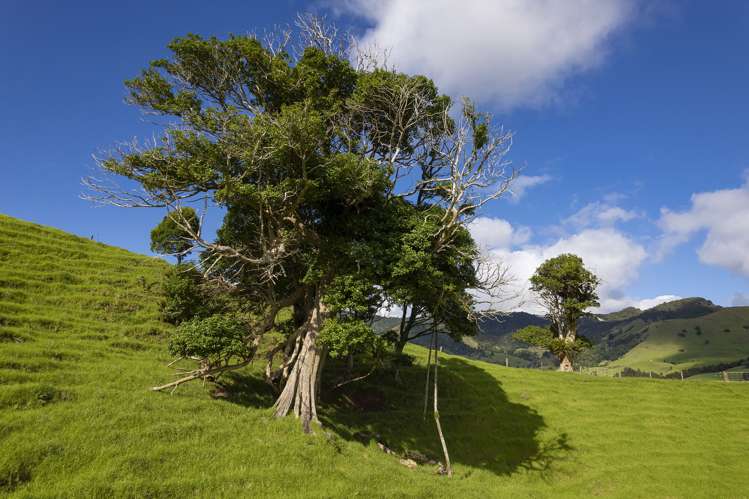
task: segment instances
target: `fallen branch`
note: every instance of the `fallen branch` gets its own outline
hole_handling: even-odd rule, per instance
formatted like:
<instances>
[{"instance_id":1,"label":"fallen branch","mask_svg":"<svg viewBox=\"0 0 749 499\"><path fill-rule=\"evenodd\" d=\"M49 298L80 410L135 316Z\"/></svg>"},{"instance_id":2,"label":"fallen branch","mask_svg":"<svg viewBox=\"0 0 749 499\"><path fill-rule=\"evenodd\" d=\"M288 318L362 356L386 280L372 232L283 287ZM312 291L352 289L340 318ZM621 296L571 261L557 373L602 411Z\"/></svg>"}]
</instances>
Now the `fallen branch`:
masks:
<instances>
[{"instance_id":1,"label":"fallen branch","mask_svg":"<svg viewBox=\"0 0 749 499\"><path fill-rule=\"evenodd\" d=\"M375 371L377 367L376 365L372 367L372 368L367 374L348 380L340 383L336 385L332 388L334 390L351 383L362 380L368 377L375 372Z\"/></svg>"},{"instance_id":2,"label":"fallen branch","mask_svg":"<svg viewBox=\"0 0 749 499\"><path fill-rule=\"evenodd\" d=\"M189 375L167 384L160 386L152 387L151 391L161 391L172 387L172 394L179 385L193 380L202 378L204 383L208 377L214 377L228 371L235 370L246 366L251 363L252 359L250 359L237 364L224 366L207 366L190 372Z\"/></svg>"}]
</instances>

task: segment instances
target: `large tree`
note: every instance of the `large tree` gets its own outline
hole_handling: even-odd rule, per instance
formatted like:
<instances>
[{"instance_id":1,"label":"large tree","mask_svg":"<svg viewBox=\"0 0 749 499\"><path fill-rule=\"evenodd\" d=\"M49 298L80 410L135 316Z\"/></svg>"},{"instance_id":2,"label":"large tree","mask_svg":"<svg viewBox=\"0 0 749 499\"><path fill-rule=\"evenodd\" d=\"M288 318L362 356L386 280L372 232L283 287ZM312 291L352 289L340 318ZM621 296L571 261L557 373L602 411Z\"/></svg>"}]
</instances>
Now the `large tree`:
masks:
<instances>
[{"instance_id":1,"label":"large tree","mask_svg":"<svg viewBox=\"0 0 749 499\"><path fill-rule=\"evenodd\" d=\"M575 353L591 345L585 338L577 335L577 324L580 318L588 314L587 309L599 305L596 289L600 282L598 278L584 266L583 261L580 257L572 254L563 254L546 261L540 265L531 278L531 288L537 295L540 303L547 311L546 316L550 322L549 327L529 326L513 334L514 338L529 344L547 349L559 357L560 363L559 371L573 371L573 357Z\"/></svg>"},{"instance_id":2,"label":"large tree","mask_svg":"<svg viewBox=\"0 0 749 499\"><path fill-rule=\"evenodd\" d=\"M247 365L270 332L281 338L268 352L266 373L268 381L279 387L276 415L296 414L307 432L315 419L320 375L327 350L348 354L363 342L378 342L365 328L373 313L384 301L410 301L449 331L466 330L475 319L473 295L468 291L487 282L477 262L478 253L465 225L478 207L506 190L505 164L501 158L509 135L495 130L467 102L457 121L451 117L451 101L426 77L406 75L368 63L366 56L355 66L335 50L330 37L316 24L302 25L301 47L291 47L253 37L235 35L225 40L189 35L172 41L170 58L155 60L140 76L127 82L130 102L150 113L166 117L163 137L155 143L121 149L99 161L104 172L126 177L141 187L130 192L109 182L87 179L98 200L127 207L166 207L199 254L199 267L205 280L243 303L240 314L244 334L239 337L236 317L198 318L181 325L171 350L177 355L200 360L198 368L169 386ZM189 203L220 208L223 222L214 240L194 229L181 208ZM431 286L429 294L417 290Z\"/></svg>"}]
</instances>

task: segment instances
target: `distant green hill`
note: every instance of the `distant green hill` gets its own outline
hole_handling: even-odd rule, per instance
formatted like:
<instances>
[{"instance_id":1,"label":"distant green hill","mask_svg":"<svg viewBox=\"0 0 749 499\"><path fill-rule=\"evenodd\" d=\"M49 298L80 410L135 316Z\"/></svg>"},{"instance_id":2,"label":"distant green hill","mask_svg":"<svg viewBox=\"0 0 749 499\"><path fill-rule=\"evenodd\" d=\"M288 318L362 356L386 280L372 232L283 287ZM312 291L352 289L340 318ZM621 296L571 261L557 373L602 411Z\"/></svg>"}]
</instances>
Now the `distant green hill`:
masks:
<instances>
[{"instance_id":1,"label":"distant green hill","mask_svg":"<svg viewBox=\"0 0 749 499\"><path fill-rule=\"evenodd\" d=\"M439 444L431 421L422 419L425 349L408 346L416 364L402 371L401 385L387 371L337 390L333 388L334 370L323 381L322 429L308 437L292 418L271 418L272 393L253 367L224 380L220 390L198 383L182 387L173 394L150 392L149 387L173 378L163 339L170 329L158 319L159 288L164 262L0 215L0 495L14 498L79 497L527 497L548 498L609 497L744 497L748 489L749 383L718 383L606 378L504 367L445 355L440 368L440 411L455 470L453 479L436 475L433 463L410 469L398 463L401 456L418 452L439 460ZM384 454L376 443L385 443L396 455Z\"/></svg>"},{"instance_id":2,"label":"distant green hill","mask_svg":"<svg viewBox=\"0 0 749 499\"><path fill-rule=\"evenodd\" d=\"M592 349L581 355L580 360L584 365L594 366L604 362L618 359L648 338L649 325L661 321L675 319L692 320L719 311L720 307L702 298L686 298L661 304L652 308L634 313L638 309L630 308L625 310L625 314L620 313L610 314L606 316L595 316L582 322L580 332L593 341L594 345ZM612 320L611 317L623 317ZM607 317L610 320L600 320Z\"/></svg>"},{"instance_id":3,"label":"distant green hill","mask_svg":"<svg viewBox=\"0 0 749 499\"><path fill-rule=\"evenodd\" d=\"M715 366L749 359L749 307L731 307L700 317L688 319L674 319L655 322L646 327L646 338L617 360L608 365L615 367L629 367L634 369L664 373L688 369L700 366Z\"/></svg>"}]
</instances>

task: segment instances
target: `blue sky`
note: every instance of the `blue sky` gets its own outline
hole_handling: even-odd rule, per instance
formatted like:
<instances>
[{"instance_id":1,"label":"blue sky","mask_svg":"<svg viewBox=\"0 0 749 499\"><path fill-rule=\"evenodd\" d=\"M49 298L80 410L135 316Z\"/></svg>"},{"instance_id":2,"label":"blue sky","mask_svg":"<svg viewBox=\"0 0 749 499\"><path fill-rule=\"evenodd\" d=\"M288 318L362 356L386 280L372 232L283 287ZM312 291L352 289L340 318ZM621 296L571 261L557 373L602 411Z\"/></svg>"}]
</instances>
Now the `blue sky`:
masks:
<instances>
[{"instance_id":1,"label":"blue sky","mask_svg":"<svg viewBox=\"0 0 749 499\"><path fill-rule=\"evenodd\" d=\"M474 227L474 234L496 258L509 264L521 284L540 259L559 251L578 251L604 279L603 303L608 310L629 304L650 305L658 296L704 296L720 304L749 303L749 186L745 172L749 169L749 61L749 5L745 2L639 2L623 0L570 0L565 2L463 1L362 0L323 2L41 2L4 0L0 13L0 104L0 170L0 212L69 231L147 254L149 229L163 216L162 212L96 207L80 199L80 178L93 172L92 154L119 141L151 134L139 111L124 104L124 80L137 74L152 59L165 56L168 40L190 32L217 36L258 31L291 22L296 12L315 9L358 33L362 42L375 42L390 49L392 61L403 71L428 73L450 95L469 95L516 134L510 158L535 185L488 206Z\"/></svg>"}]
</instances>

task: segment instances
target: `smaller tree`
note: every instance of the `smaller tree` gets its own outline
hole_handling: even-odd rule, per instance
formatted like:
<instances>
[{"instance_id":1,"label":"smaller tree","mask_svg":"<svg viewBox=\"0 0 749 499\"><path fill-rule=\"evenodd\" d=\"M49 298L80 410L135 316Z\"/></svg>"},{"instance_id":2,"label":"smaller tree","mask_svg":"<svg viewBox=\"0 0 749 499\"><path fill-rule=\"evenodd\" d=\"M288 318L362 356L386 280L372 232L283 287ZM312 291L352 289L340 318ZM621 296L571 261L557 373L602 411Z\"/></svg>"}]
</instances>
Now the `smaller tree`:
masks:
<instances>
[{"instance_id":1,"label":"smaller tree","mask_svg":"<svg viewBox=\"0 0 749 499\"><path fill-rule=\"evenodd\" d=\"M563 254L542 263L531 278L531 288L538 296L540 304L546 309L550 323L549 327L529 326L514 333L513 337L519 341L546 349L557 355L560 361L559 370L569 372L573 370L572 360L575 353L590 346L590 342L583 337L577 335L577 324L580 318L588 314L587 309L599 305L596 289L600 282L594 274L586 269L581 258L572 254Z\"/></svg>"},{"instance_id":2,"label":"smaller tree","mask_svg":"<svg viewBox=\"0 0 749 499\"><path fill-rule=\"evenodd\" d=\"M185 256L189 254L193 246L192 238L189 234L198 234L200 223L195 211L189 207L182 207L167 214L162 220L151 232L151 243L150 247L151 251L161 254L172 255L177 258L177 263L180 264Z\"/></svg>"}]
</instances>

